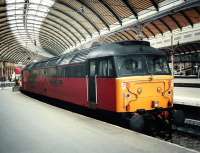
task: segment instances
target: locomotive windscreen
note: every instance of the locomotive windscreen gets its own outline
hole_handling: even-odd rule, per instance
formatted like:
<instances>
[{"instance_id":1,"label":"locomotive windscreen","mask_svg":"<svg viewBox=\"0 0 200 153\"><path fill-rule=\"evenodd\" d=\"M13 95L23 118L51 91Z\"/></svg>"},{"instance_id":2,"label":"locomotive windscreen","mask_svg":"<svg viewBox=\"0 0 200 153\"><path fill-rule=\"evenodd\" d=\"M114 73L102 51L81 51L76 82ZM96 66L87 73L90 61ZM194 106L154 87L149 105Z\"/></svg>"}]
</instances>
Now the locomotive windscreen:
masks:
<instances>
[{"instance_id":1,"label":"locomotive windscreen","mask_svg":"<svg viewBox=\"0 0 200 153\"><path fill-rule=\"evenodd\" d=\"M171 73L169 68L166 56L156 55L130 55L128 56L120 56L116 57L116 62L119 76L125 76L144 75L150 75L148 74L157 75L168 75Z\"/></svg>"}]
</instances>

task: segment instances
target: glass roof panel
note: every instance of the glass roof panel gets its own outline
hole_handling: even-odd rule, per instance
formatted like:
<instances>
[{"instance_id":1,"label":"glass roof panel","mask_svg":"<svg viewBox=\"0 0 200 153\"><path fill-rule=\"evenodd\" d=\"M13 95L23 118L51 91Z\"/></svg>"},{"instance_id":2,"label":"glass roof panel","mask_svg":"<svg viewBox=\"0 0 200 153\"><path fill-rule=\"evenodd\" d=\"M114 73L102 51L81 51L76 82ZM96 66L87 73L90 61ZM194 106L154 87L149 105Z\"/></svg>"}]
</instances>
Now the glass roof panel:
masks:
<instances>
[{"instance_id":1,"label":"glass roof panel","mask_svg":"<svg viewBox=\"0 0 200 153\"><path fill-rule=\"evenodd\" d=\"M41 22L36 20L28 20L30 21L27 23L36 24L38 25L42 23Z\"/></svg>"},{"instance_id":2,"label":"glass roof panel","mask_svg":"<svg viewBox=\"0 0 200 153\"><path fill-rule=\"evenodd\" d=\"M12 20L8 22L12 25L15 24L16 24L16 20Z\"/></svg>"},{"instance_id":3,"label":"glass roof panel","mask_svg":"<svg viewBox=\"0 0 200 153\"><path fill-rule=\"evenodd\" d=\"M15 18L17 19L21 19L22 20L23 19L23 15L16 15Z\"/></svg>"},{"instance_id":4,"label":"glass roof panel","mask_svg":"<svg viewBox=\"0 0 200 153\"><path fill-rule=\"evenodd\" d=\"M36 3L38 4L42 1L40 0L29 0L30 3Z\"/></svg>"},{"instance_id":5,"label":"glass roof panel","mask_svg":"<svg viewBox=\"0 0 200 153\"><path fill-rule=\"evenodd\" d=\"M18 26L16 27L24 27L24 24L20 23L15 24Z\"/></svg>"},{"instance_id":6,"label":"glass roof panel","mask_svg":"<svg viewBox=\"0 0 200 153\"><path fill-rule=\"evenodd\" d=\"M15 19L15 16L9 16L8 18L9 22Z\"/></svg>"},{"instance_id":7,"label":"glass roof panel","mask_svg":"<svg viewBox=\"0 0 200 153\"><path fill-rule=\"evenodd\" d=\"M15 14L23 14L23 10L15 10Z\"/></svg>"},{"instance_id":8,"label":"glass roof panel","mask_svg":"<svg viewBox=\"0 0 200 153\"><path fill-rule=\"evenodd\" d=\"M47 15L47 13L43 12L37 12L37 16L46 17Z\"/></svg>"},{"instance_id":9,"label":"glass roof panel","mask_svg":"<svg viewBox=\"0 0 200 153\"><path fill-rule=\"evenodd\" d=\"M11 10L15 9L15 5L11 4L9 4L8 6L7 4L7 9L10 10Z\"/></svg>"},{"instance_id":10,"label":"glass roof panel","mask_svg":"<svg viewBox=\"0 0 200 153\"><path fill-rule=\"evenodd\" d=\"M27 15L27 19L30 20L34 20L36 17L37 16L31 15Z\"/></svg>"},{"instance_id":11,"label":"glass roof panel","mask_svg":"<svg viewBox=\"0 0 200 153\"><path fill-rule=\"evenodd\" d=\"M12 32L13 31L17 30L17 27L11 27Z\"/></svg>"},{"instance_id":12,"label":"glass roof panel","mask_svg":"<svg viewBox=\"0 0 200 153\"><path fill-rule=\"evenodd\" d=\"M20 24L22 23L18 24L20 23L16 24L17 27L24 27L24 24Z\"/></svg>"},{"instance_id":13,"label":"glass roof panel","mask_svg":"<svg viewBox=\"0 0 200 153\"><path fill-rule=\"evenodd\" d=\"M7 0L6 3L8 4L17 2L14 0Z\"/></svg>"},{"instance_id":14,"label":"glass roof panel","mask_svg":"<svg viewBox=\"0 0 200 153\"><path fill-rule=\"evenodd\" d=\"M17 29L24 29L24 27L17 27Z\"/></svg>"},{"instance_id":15,"label":"glass roof panel","mask_svg":"<svg viewBox=\"0 0 200 153\"><path fill-rule=\"evenodd\" d=\"M18 32L26 33L27 32L23 29L18 29Z\"/></svg>"},{"instance_id":16,"label":"glass roof panel","mask_svg":"<svg viewBox=\"0 0 200 153\"><path fill-rule=\"evenodd\" d=\"M42 0L41 3L41 4L51 7L54 3L54 1L52 0Z\"/></svg>"},{"instance_id":17,"label":"glass roof panel","mask_svg":"<svg viewBox=\"0 0 200 153\"><path fill-rule=\"evenodd\" d=\"M27 14L34 15L38 12L35 10L29 10Z\"/></svg>"},{"instance_id":18,"label":"glass roof panel","mask_svg":"<svg viewBox=\"0 0 200 153\"><path fill-rule=\"evenodd\" d=\"M37 10L38 6L37 4L30 4L29 7L29 9Z\"/></svg>"},{"instance_id":19,"label":"glass roof panel","mask_svg":"<svg viewBox=\"0 0 200 153\"><path fill-rule=\"evenodd\" d=\"M15 5L15 9L23 9L24 7L23 3L19 3Z\"/></svg>"},{"instance_id":20,"label":"glass roof panel","mask_svg":"<svg viewBox=\"0 0 200 153\"><path fill-rule=\"evenodd\" d=\"M16 3L20 2L24 2L24 0L15 0Z\"/></svg>"},{"instance_id":21,"label":"glass roof panel","mask_svg":"<svg viewBox=\"0 0 200 153\"><path fill-rule=\"evenodd\" d=\"M15 11L13 10L9 11L7 11L7 15L15 15Z\"/></svg>"},{"instance_id":22,"label":"glass roof panel","mask_svg":"<svg viewBox=\"0 0 200 153\"><path fill-rule=\"evenodd\" d=\"M39 42L39 33L42 22L47 15L49 11L49 7L50 7L54 4L54 0L28 0L25 4L25 0L6 0L7 6L7 15L10 26L11 29L16 38L22 45L28 44L24 42L28 42L32 43L34 41L32 40Z\"/></svg>"},{"instance_id":23,"label":"glass roof panel","mask_svg":"<svg viewBox=\"0 0 200 153\"><path fill-rule=\"evenodd\" d=\"M39 10L43 12L49 12L49 8L45 6L39 6L38 10Z\"/></svg>"},{"instance_id":24,"label":"glass roof panel","mask_svg":"<svg viewBox=\"0 0 200 153\"><path fill-rule=\"evenodd\" d=\"M22 23L22 20L13 20L17 23Z\"/></svg>"}]
</instances>

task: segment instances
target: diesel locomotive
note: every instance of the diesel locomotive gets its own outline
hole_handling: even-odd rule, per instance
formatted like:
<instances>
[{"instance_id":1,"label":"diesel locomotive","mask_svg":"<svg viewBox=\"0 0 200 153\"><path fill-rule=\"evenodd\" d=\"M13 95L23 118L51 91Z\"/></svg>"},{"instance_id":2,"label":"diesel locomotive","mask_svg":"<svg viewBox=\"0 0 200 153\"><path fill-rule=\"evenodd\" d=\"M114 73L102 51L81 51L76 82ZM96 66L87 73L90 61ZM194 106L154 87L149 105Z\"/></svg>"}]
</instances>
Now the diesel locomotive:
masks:
<instances>
[{"instance_id":1,"label":"diesel locomotive","mask_svg":"<svg viewBox=\"0 0 200 153\"><path fill-rule=\"evenodd\" d=\"M154 121L161 121L170 124L172 119L173 95L173 77L171 74L167 59L167 55L162 51L151 47L149 43L144 41L123 41L109 44L101 45L92 48L74 51L61 56L52 58L27 65L22 72L22 90L41 95L58 99L92 109L99 109L117 113L129 119L130 127L135 130L141 131L148 126L152 125ZM150 124L144 122L151 119Z\"/></svg>"}]
</instances>

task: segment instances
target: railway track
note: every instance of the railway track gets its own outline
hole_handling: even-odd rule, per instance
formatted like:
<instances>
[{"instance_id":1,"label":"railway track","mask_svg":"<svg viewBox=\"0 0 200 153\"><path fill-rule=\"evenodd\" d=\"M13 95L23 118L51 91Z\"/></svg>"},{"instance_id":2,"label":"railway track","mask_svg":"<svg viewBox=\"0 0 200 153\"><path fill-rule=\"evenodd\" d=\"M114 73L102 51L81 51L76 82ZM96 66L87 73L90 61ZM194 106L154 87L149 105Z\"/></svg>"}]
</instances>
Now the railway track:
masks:
<instances>
[{"instance_id":1,"label":"railway track","mask_svg":"<svg viewBox=\"0 0 200 153\"><path fill-rule=\"evenodd\" d=\"M187 118L185 121L185 122L184 126L180 127L177 127L174 131L172 135L172 136L171 140L167 140L172 143L173 143L189 148L193 149L200 152L200 120L198 120Z\"/></svg>"},{"instance_id":2,"label":"railway track","mask_svg":"<svg viewBox=\"0 0 200 153\"><path fill-rule=\"evenodd\" d=\"M185 122L184 126L180 127L178 127L175 129L179 132L182 132L190 134L197 136L200 136L200 121L198 120L186 118L185 121Z\"/></svg>"},{"instance_id":3,"label":"railway track","mask_svg":"<svg viewBox=\"0 0 200 153\"><path fill-rule=\"evenodd\" d=\"M156 137L161 139L178 145L188 148L193 149L200 152L200 121L198 120L196 120L188 118L186 119L185 120L185 124L181 127L173 127L173 131L170 139L167 139L158 137Z\"/></svg>"}]
</instances>

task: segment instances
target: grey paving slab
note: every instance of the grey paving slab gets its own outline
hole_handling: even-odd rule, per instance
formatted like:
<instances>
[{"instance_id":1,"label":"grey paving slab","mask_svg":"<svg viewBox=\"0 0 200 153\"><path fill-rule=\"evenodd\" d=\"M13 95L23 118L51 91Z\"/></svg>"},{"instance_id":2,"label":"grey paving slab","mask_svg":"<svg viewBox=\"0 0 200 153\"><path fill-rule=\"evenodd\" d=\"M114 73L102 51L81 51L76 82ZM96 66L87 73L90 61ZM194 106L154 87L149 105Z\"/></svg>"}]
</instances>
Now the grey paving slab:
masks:
<instances>
[{"instance_id":1,"label":"grey paving slab","mask_svg":"<svg viewBox=\"0 0 200 153\"><path fill-rule=\"evenodd\" d=\"M9 88L4 90L0 90L0 153L190 153L197 152L176 145L153 138L125 129L100 121L87 117L59 108L46 104L26 96L18 92L12 92Z\"/></svg>"},{"instance_id":2,"label":"grey paving slab","mask_svg":"<svg viewBox=\"0 0 200 153\"><path fill-rule=\"evenodd\" d=\"M200 84L200 78L197 79L197 78L192 79L194 78L175 78L174 81L174 83L187 83Z\"/></svg>"},{"instance_id":3,"label":"grey paving slab","mask_svg":"<svg viewBox=\"0 0 200 153\"><path fill-rule=\"evenodd\" d=\"M175 87L174 90L174 103L176 104L180 104L192 106L196 106L200 107L200 88L183 87Z\"/></svg>"}]
</instances>

